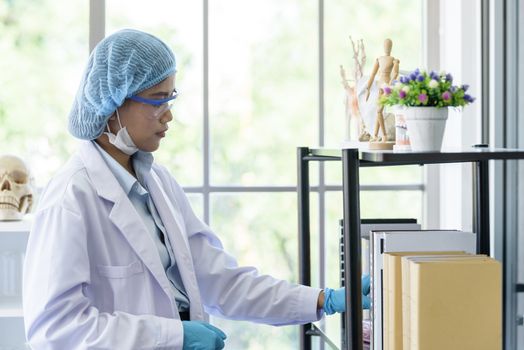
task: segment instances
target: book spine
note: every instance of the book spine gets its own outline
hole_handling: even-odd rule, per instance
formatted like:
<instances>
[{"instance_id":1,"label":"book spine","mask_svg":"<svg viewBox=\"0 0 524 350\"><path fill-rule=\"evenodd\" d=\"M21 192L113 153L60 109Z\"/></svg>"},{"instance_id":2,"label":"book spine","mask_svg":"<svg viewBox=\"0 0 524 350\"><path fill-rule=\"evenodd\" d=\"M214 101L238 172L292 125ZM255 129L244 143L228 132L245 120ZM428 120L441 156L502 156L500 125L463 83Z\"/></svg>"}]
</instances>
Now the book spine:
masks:
<instances>
[{"instance_id":1,"label":"book spine","mask_svg":"<svg viewBox=\"0 0 524 350\"><path fill-rule=\"evenodd\" d=\"M409 277L409 293L408 297L410 306L409 318L410 318L409 322L410 328L408 335L409 342L410 346L409 349L412 350L419 349L420 340L419 333L420 328L419 326L420 320L418 300L419 300L420 287L419 283L420 271L419 266L415 263L409 263L410 276Z\"/></svg>"}]
</instances>

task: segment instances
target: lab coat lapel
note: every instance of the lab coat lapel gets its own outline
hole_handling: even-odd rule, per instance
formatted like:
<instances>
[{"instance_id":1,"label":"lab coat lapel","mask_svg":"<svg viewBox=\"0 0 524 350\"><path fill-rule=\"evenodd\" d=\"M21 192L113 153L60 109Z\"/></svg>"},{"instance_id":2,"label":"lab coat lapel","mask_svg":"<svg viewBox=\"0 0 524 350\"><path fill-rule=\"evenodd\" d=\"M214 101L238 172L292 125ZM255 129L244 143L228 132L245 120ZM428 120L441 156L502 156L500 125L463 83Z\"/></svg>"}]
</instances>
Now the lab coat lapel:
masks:
<instances>
[{"instance_id":1,"label":"lab coat lapel","mask_svg":"<svg viewBox=\"0 0 524 350\"><path fill-rule=\"evenodd\" d=\"M126 239L139 258L152 274L159 284L169 296L169 281L163 268L155 245L143 222L136 211L131 202L110 170L94 145L89 141L82 145L80 149L80 155L85 165L90 178L96 186L97 195L113 203L109 216L110 220L119 230Z\"/></svg>"},{"instance_id":2,"label":"lab coat lapel","mask_svg":"<svg viewBox=\"0 0 524 350\"><path fill-rule=\"evenodd\" d=\"M175 198L171 198L166 194L161 185L161 179L151 170L151 176L148 176L146 180L147 186L156 208L166 229L175 257L180 274L190 301L190 310L192 319L203 319L204 315L203 313L200 295L187 237L184 233L185 231L181 212L176 202Z\"/></svg>"},{"instance_id":3,"label":"lab coat lapel","mask_svg":"<svg viewBox=\"0 0 524 350\"><path fill-rule=\"evenodd\" d=\"M170 297L170 292L169 281L164 270L156 247L142 220L140 218L129 199L124 195L121 199L115 202L109 216L110 220L116 225L133 249L164 290Z\"/></svg>"}]
</instances>

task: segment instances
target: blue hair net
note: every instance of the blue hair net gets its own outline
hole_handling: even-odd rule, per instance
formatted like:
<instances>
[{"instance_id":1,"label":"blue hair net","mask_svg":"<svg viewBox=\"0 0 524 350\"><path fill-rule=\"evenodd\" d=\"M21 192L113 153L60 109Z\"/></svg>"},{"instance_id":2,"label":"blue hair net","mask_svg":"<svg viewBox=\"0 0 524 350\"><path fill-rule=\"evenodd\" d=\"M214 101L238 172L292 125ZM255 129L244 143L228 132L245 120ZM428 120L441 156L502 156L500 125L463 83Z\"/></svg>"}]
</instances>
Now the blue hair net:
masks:
<instances>
[{"instance_id":1,"label":"blue hair net","mask_svg":"<svg viewBox=\"0 0 524 350\"><path fill-rule=\"evenodd\" d=\"M153 86L161 82L176 71L176 63L174 54L166 44L154 36L137 30L125 29L117 32L103 39L95 48L90 56L69 116L69 123L68 128L71 134L77 138L91 140L101 135L108 120L115 110L123 104L125 99Z\"/></svg>"}]
</instances>

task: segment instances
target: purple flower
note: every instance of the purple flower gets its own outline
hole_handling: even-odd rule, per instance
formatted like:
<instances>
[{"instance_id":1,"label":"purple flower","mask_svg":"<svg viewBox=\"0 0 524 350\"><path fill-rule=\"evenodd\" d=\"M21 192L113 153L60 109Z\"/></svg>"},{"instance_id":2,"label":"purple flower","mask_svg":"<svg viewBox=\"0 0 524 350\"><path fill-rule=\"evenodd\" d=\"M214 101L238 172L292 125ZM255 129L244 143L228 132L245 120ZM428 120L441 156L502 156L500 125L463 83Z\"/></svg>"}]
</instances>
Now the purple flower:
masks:
<instances>
[{"instance_id":1,"label":"purple flower","mask_svg":"<svg viewBox=\"0 0 524 350\"><path fill-rule=\"evenodd\" d=\"M428 98L429 97L425 94L423 93L418 95L418 99L421 103L425 104L427 102Z\"/></svg>"},{"instance_id":2,"label":"purple flower","mask_svg":"<svg viewBox=\"0 0 524 350\"><path fill-rule=\"evenodd\" d=\"M442 93L442 99L445 101L449 101L451 98L451 93L448 91L446 91Z\"/></svg>"},{"instance_id":3,"label":"purple flower","mask_svg":"<svg viewBox=\"0 0 524 350\"><path fill-rule=\"evenodd\" d=\"M435 80L439 80L439 76L435 71L431 71L429 75L431 79Z\"/></svg>"},{"instance_id":4,"label":"purple flower","mask_svg":"<svg viewBox=\"0 0 524 350\"><path fill-rule=\"evenodd\" d=\"M396 79L394 80L392 80L390 85L393 86L398 82Z\"/></svg>"},{"instance_id":5,"label":"purple flower","mask_svg":"<svg viewBox=\"0 0 524 350\"><path fill-rule=\"evenodd\" d=\"M468 90L469 89L469 85L465 84L461 86L461 88L464 92Z\"/></svg>"},{"instance_id":6,"label":"purple flower","mask_svg":"<svg viewBox=\"0 0 524 350\"><path fill-rule=\"evenodd\" d=\"M416 75L419 75L420 73L420 72L419 68L417 68L412 72Z\"/></svg>"},{"instance_id":7,"label":"purple flower","mask_svg":"<svg viewBox=\"0 0 524 350\"><path fill-rule=\"evenodd\" d=\"M409 79L405 76L401 76L400 78L400 82L403 84L407 84L409 81Z\"/></svg>"},{"instance_id":8,"label":"purple flower","mask_svg":"<svg viewBox=\"0 0 524 350\"><path fill-rule=\"evenodd\" d=\"M399 97L400 99L404 99L406 96L406 92L404 90L400 90L399 93Z\"/></svg>"},{"instance_id":9,"label":"purple flower","mask_svg":"<svg viewBox=\"0 0 524 350\"><path fill-rule=\"evenodd\" d=\"M464 95L464 100L468 102L468 103L472 103L475 99L471 96L467 94Z\"/></svg>"},{"instance_id":10,"label":"purple flower","mask_svg":"<svg viewBox=\"0 0 524 350\"><path fill-rule=\"evenodd\" d=\"M455 86L451 86L450 91L453 93L455 93L457 89L457 87Z\"/></svg>"},{"instance_id":11,"label":"purple flower","mask_svg":"<svg viewBox=\"0 0 524 350\"><path fill-rule=\"evenodd\" d=\"M424 77L423 75L418 75L417 77L417 81L419 82L423 82L425 78Z\"/></svg>"},{"instance_id":12,"label":"purple flower","mask_svg":"<svg viewBox=\"0 0 524 350\"><path fill-rule=\"evenodd\" d=\"M453 81L453 78L451 74L449 73L447 73L445 77L446 81L451 82Z\"/></svg>"},{"instance_id":13,"label":"purple flower","mask_svg":"<svg viewBox=\"0 0 524 350\"><path fill-rule=\"evenodd\" d=\"M387 86L383 88L383 91L385 95L390 95L391 93L391 88L388 86Z\"/></svg>"},{"instance_id":14,"label":"purple flower","mask_svg":"<svg viewBox=\"0 0 524 350\"><path fill-rule=\"evenodd\" d=\"M412 81L416 80L416 79L418 75L414 72L409 75L410 80L414 80Z\"/></svg>"}]
</instances>

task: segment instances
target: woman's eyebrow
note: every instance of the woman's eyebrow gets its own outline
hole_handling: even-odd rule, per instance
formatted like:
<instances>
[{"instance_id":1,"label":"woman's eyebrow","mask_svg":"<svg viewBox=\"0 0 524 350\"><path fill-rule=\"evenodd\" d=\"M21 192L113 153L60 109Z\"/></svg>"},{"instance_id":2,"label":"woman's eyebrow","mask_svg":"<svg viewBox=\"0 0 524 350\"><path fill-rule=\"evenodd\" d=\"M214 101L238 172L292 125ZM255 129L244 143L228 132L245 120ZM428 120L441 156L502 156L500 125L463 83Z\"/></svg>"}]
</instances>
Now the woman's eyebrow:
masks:
<instances>
[{"instance_id":1,"label":"woman's eyebrow","mask_svg":"<svg viewBox=\"0 0 524 350\"><path fill-rule=\"evenodd\" d=\"M172 94L172 93L176 91L176 89L174 89L170 92L165 92L161 91L150 94L151 97L162 96L168 96Z\"/></svg>"}]
</instances>

